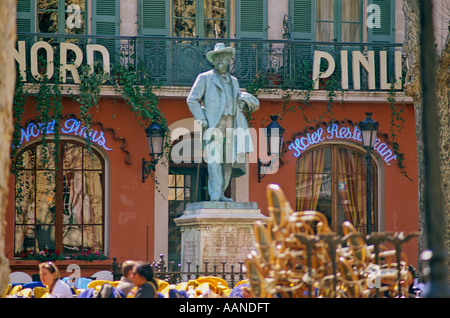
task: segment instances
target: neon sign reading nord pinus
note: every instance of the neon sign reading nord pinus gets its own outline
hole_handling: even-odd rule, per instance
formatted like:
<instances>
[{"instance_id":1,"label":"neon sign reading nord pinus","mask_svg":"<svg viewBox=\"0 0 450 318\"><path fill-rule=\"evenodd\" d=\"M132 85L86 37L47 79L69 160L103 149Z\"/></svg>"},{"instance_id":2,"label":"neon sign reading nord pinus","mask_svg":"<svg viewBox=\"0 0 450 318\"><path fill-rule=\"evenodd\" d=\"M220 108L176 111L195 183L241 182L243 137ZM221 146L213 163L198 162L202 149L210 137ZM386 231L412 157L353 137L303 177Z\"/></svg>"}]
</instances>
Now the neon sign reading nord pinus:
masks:
<instances>
[{"instance_id":1,"label":"neon sign reading nord pinus","mask_svg":"<svg viewBox=\"0 0 450 318\"><path fill-rule=\"evenodd\" d=\"M106 145L106 140L103 131L99 131L92 129L82 125L80 121L76 119L71 118L64 121L60 127L61 133L66 134L70 134L84 138L90 140L103 148L108 151L113 150L113 148L108 148ZM21 139L20 143L18 147L22 145L24 141L27 142L33 137L38 137L45 134L54 134L55 130L55 119L47 123L31 123L25 128L21 128Z\"/></svg>"},{"instance_id":2,"label":"neon sign reading nord pinus","mask_svg":"<svg viewBox=\"0 0 450 318\"><path fill-rule=\"evenodd\" d=\"M362 143L361 132L357 126L351 127L346 126L342 127L335 123L334 123L324 128L320 127L315 131L296 138L287 148L294 151L294 157L300 157L301 153L312 146L328 140L350 140ZM391 161L398 159L391 147L377 138L374 145L374 150L382 157L386 164L390 164Z\"/></svg>"}]
</instances>

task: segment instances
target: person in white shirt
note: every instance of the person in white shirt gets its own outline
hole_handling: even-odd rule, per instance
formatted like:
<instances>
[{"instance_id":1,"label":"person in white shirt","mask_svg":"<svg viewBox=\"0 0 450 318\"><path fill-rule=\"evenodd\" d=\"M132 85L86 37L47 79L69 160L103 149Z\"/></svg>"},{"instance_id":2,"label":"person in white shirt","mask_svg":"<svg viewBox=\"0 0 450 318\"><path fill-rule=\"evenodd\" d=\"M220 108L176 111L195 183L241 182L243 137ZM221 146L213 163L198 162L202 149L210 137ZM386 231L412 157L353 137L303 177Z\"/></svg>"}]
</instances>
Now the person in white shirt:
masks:
<instances>
[{"instance_id":1,"label":"person in white shirt","mask_svg":"<svg viewBox=\"0 0 450 318\"><path fill-rule=\"evenodd\" d=\"M56 265L51 262L47 262L39 264L39 273L41 281L48 289L48 298L73 298L73 294L71 289L68 284L64 283L60 278L60 273Z\"/></svg>"}]
</instances>

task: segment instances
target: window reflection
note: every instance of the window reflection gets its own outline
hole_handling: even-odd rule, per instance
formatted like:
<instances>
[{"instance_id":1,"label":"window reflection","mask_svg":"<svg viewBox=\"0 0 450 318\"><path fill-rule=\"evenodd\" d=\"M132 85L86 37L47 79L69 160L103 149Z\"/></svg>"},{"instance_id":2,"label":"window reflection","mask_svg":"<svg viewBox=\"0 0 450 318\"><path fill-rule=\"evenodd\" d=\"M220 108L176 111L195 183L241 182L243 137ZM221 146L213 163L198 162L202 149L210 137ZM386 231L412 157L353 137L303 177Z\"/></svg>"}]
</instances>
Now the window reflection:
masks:
<instances>
[{"instance_id":1,"label":"window reflection","mask_svg":"<svg viewBox=\"0 0 450 318\"><path fill-rule=\"evenodd\" d=\"M85 0L38 0L38 8L37 12L38 20L38 31L44 33L80 34L84 34L86 30L85 21Z\"/></svg>"},{"instance_id":2,"label":"window reflection","mask_svg":"<svg viewBox=\"0 0 450 318\"><path fill-rule=\"evenodd\" d=\"M104 167L103 160L95 150L88 151L79 143L65 141L61 144L56 163L55 163L53 143L35 145L23 151L20 158L23 163L22 168L16 175L15 220L15 252L19 253L25 250L34 250L38 252L44 249L54 250L59 246L64 253L78 253L87 248L91 251L104 251L103 235L104 231ZM62 233L61 237L57 237L54 233ZM56 225L60 226L57 232Z\"/></svg>"},{"instance_id":3,"label":"window reflection","mask_svg":"<svg viewBox=\"0 0 450 318\"><path fill-rule=\"evenodd\" d=\"M365 232L366 198L367 194L366 181L365 154L357 150L339 145L333 145L324 147L318 147L302 154L297 162L296 199L296 211L316 210L325 214L330 224L334 226L334 230L339 230L340 224L347 220L363 233ZM377 200L373 199L372 203L373 217L373 224L377 224L376 220ZM376 197L376 177L372 178L372 184L373 196ZM377 176L376 164L372 163L372 176Z\"/></svg>"},{"instance_id":4,"label":"window reflection","mask_svg":"<svg viewBox=\"0 0 450 318\"><path fill-rule=\"evenodd\" d=\"M361 22L361 4L360 0L342 0L342 41L347 42L357 42L361 40L361 30L360 26Z\"/></svg>"},{"instance_id":5,"label":"window reflection","mask_svg":"<svg viewBox=\"0 0 450 318\"><path fill-rule=\"evenodd\" d=\"M56 12L38 12L38 28L39 32L44 33L58 33L58 13Z\"/></svg>"},{"instance_id":6,"label":"window reflection","mask_svg":"<svg viewBox=\"0 0 450 318\"><path fill-rule=\"evenodd\" d=\"M97 251L97 246L101 246L103 242L102 235L103 234L103 230L102 226L84 226L83 229L83 249L88 249L91 251Z\"/></svg>"},{"instance_id":7,"label":"window reflection","mask_svg":"<svg viewBox=\"0 0 450 318\"><path fill-rule=\"evenodd\" d=\"M83 149L84 154L83 155L83 164L86 171L87 168L87 170L91 169L100 170L102 169L102 163L99 157L93 153L88 151L87 149Z\"/></svg>"},{"instance_id":8,"label":"window reflection","mask_svg":"<svg viewBox=\"0 0 450 318\"><path fill-rule=\"evenodd\" d=\"M227 35L227 0L173 0L172 24L173 36L182 37L198 37L196 36L211 38L225 38Z\"/></svg>"},{"instance_id":9,"label":"window reflection","mask_svg":"<svg viewBox=\"0 0 450 318\"><path fill-rule=\"evenodd\" d=\"M82 217L83 200L82 193L82 172L78 171L65 171L63 179L63 224L80 224L83 222Z\"/></svg>"},{"instance_id":10,"label":"window reflection","mask_svg":"<svg viewBox=\"0 0 450 318\"><path fill-rule=\"evenodd\" d=\"M83 224L101 224L103 215L102 212L103 197L102 176L102 171L90 171L84 173L84 191L83 195L84 201L84 207Z\"/></svg>"},{"instance_id":11,"label":"window reflection","mask_svg":"<svg viewBox=\"0 0 450 318\"><path fill-rule=\"evenodd\" d=\"M55 169L54 154L55 151L53 142L48 144L41 144L37 146L36 153L36 163L37 169Z\"/></svg>"},{"instance_id":12,"label":"window reflection","mask_svg":"<svg viewBox=\"0 0 450 318\"><path fill-rule=\"evenodd\" d=\"M77 225L67 225L69 226L64 226L63 231L64 232L63 239L63 243L64 249L66 253L78 253L82 252L82 233L81 226Z\"/></svg>"},{"instance_id":13,"label":"window reflection","mask_svg":"<svg viewBox=\"0 0 450 318\"><path fill-rule=\"evenodd\" d=\"M334 0L317 0L316 19L317 20L316 25L316 41L333 41L335 37L334 23L335 19L334 8Z\"/></svg>"},{"instance_id":14,"label":"window reflection","mask_svg":"<svg viewBox=\"0 0 450 318\"><path fill-rule=\"evenodd\" d=\"M196 0L189 1L179 0L173 0L173 30L174 36L183 37L196 37Z\"/></svg>"},{"instance_id":15,"label":"window reflection","mask_svg":"<svg viewBox=\"0 0 450 318\"><path fill-rule=\"evenodd\" d=\"M35 175L33 171L22 170L18 172L17 182L15 190L16 196L16 202L15 219L16 223L23 224L35 223L34 205L35 207Z\"/></svg>"},{"instance_id":16,"label":"window reflection","mask_svg":"<svg viewBox=\"0 0 450 318\"><path fill-rule=\"evenodd\" d=\"M226 14L226 2L222 1L204 0L204 32L203 36L210 38L222 38L226 37L226 20L225 22Z\"/></svg>"},{"instance_id":17,"label":"window reflection","mask_svg":"<svg viewBox=\"0 0 450 318\"><path fill-rule=\"evenodd\" d=\"M64 143L64 155L63 159L64 169L81 169L83 164L82 159L82 153L83 149L80 145L66 143L65 145Z\"/></svg>"},{"instance_id":18,"label":"window reflection","mask_svg":"<svg viewBox=\"0 0 450 318\"><path fill-rule=\"evenodd\" d=\"M54 224L55 220L55 172L45 171L36 171L36 219L37 223L44 224Z\"/></svg>"},{"instance_id":19,"label":"window reflection","mask_svg":"<svg viewBox=\"0 0 450 318\"><path fill-rule=\"evenodd\" d=\"M329 42L333 41L352 42L358 42L362 40L361 27L361 17L362 15L361 0L344 0L340 1L328 0L316 0L316 22L315 37L316 41L325 41Z\"/></svg>"},{"instance_id":20,"label":"window reflection","mask_svg":"<svg viewBox=\"0 0 450 318\"><path fill-rule=\"evenodd\" d=\"M36 228L36 238L37 244L36 248L40 251L47 250L54 251L55 249L55 226L51 225L37 225Z\"/></svg>"}]
</instances>

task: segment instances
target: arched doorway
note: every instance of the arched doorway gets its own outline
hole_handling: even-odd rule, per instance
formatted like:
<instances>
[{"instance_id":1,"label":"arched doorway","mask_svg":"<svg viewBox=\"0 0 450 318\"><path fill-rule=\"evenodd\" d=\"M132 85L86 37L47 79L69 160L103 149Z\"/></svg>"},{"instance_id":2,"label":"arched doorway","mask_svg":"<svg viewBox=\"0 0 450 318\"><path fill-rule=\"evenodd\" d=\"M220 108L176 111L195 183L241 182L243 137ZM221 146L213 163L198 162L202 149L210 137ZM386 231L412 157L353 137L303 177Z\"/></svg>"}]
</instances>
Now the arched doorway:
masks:
<instances>
[{"instance_id":1,"label":"arched doorway","mask_svg":"<svg viewBox=\"0 0 450 318\"><path fill-rule=\"evenodd\" d=\"M332 229L336 232L340 232L340 225L346 220L351 222L364 235L366 231L366 200L367 196L366 183L365 151L345 143L321 144L302 153L297 162L296 173L296 211L316 210L325 214ZM378 165L372 157L372 212L373 231L377 231L379 227L378 173Z\"/></svg>"}]
</instances>

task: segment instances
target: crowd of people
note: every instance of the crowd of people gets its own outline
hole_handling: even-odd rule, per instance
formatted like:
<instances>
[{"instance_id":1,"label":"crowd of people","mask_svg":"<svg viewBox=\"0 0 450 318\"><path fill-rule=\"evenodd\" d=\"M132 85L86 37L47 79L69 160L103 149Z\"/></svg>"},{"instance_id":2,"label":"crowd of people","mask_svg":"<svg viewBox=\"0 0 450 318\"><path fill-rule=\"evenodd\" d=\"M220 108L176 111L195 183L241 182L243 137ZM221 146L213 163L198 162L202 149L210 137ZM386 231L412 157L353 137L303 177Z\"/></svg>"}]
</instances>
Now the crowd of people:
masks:
<instances>
[{"instance_id":1,"label":"crowd of people","mask_svg":"<svg viewBox=\"0 0 450 318\"><path fill-rule=\"evenodd\" d=\"M19 284L13 288L10 283L9 288L3 296L7 298L13 297L14 298L198 298L222 297L237 298L250 298L255 297L249 287L248 280L239 281L232 289L228 288L227 283L222 279L218 277L201 277L174 285L170 285L166 282L155 278L152 266L148 263L143 261L131 261L129 260L122 263L121 270L121 278L116 281L91 281L100 283L91 287L76 289L73 283L61 277L58 267L52 262L39 263L40 286L33 289L28 288L22 289ZM417 297L418 291L422 291L424 287L423 284L417 284L415 279L413 284L409 287L409 297ZM412 267L409 267L413 277L415 277L415 273Z\"/></svg>"},{"instance_id":2,"label":"crowd of people","mask_svg":"<svg viewBox=\"0 0 450 318\"><path fill-rule=\"evenodd\" d=\"M206 289L199 288L201 284L200 280L186 282L176 285L169 285L167 282L155 279L153 269L149 263L142 261L133 261L129 260L122 263L121 270L122 277L117 281L102 282L94 287L89 287L85 289L76 289L70 281L65 280L61 276L57 266L52 262L44 262L39 264L39 274L42 287L38 287L41 295L37 296L37 289L26 291L20 288L15 290L11 287L6 293L6 297L43 298L166 298L188 298L200 296L204 297L209 295L224 296L224 292L218 292L219 289L223 290L228 289L227 296L242 298L248 290L248 286L244 280L238 287L232 290L227 288L225 281L219 283L220 286L213 286L209 282ZM206 278L211 282L212 277Z\"/></svg>"},{"instance_id":3,"label":"crowd of people","mask_svg":"<svg viewBox=\"0 0 450 318\"><path fill-rule=\"evenodd\" d=\"M118 292L120 297L135 298L155 298L157 294L157 284L153 276L153 272L152 267L148 263L141 261L125 261L122 266L122 276L119 282L116 286L107 286L98 290L85 290L76 296L83 298L96 296L97 297L110 296ZM55 264L51 262L39 263L39 274L41 282L46 286L48 293L45 297L52 298L74 298L73 288L61 279L59 270Z\"/></svg>"}]
</instances>

